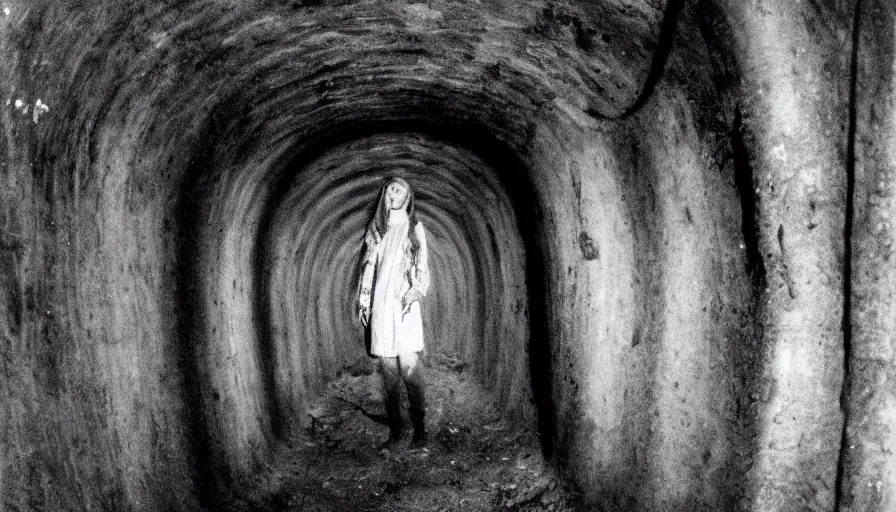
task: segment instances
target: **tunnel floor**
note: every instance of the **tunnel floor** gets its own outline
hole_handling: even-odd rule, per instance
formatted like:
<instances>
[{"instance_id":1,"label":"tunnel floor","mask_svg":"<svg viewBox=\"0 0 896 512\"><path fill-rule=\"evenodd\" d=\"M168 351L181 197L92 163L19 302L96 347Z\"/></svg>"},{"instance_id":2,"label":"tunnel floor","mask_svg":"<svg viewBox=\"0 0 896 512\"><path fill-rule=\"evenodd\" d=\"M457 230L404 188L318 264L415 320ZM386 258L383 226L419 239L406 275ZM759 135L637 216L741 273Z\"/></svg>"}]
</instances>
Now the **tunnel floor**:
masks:
<instances>
[{"instance_id":1,"label":"tunnel floor","mask_svg":"<svg viewBox=\"0 0 896 512\"><path fill-rule=\"evenodd\" d=\"M567 511L577 502L576 493L562 482L542 456L537 431L500 418L495 405L460 360L436 354L427 360L427 387L429 444L424 450L409 448L410 424L406 423L406 438L397 449L390 451L377 448L387 436L380 377L368 360L361 361L344 371L310 407L310 427L302 433L284 442L268 466L238 491L239 497L227 505L228 510L334 511L347 510L384 511L452 511L456 510Z\"/></svg>"}]
</instances>

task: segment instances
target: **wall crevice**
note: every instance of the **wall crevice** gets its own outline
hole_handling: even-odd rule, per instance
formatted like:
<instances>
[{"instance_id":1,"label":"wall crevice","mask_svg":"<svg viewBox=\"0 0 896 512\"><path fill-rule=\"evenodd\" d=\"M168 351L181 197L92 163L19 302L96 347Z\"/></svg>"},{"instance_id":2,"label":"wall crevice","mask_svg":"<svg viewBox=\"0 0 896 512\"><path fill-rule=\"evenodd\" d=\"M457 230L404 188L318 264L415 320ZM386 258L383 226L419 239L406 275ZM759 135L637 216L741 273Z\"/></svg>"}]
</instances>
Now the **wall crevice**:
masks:
<instances>
[{"instance_id":1,"label":"wall crevice","mask_svg":"<svg viewBox=\"0 0 896 512\"><path fill-rule=\"evenodd\" d=\"M849 401L852 382L850 367L850 359L855 356L852 351L853 311L852 304L853 296L853 233L856 193L855 189L858 94L859 61L863 13L862 10L863 0L855 0L852 20L849 71L848 110L846 137L846 180L843 240L844 245L843 260L843 316L842 320L843 342L843 378L840 396L840 409L843 416L843 420L834 494L836 509L840 510L847 498L843 493L849 456L849 437L848 430L851 420Z\"/></svg>"}]
</instances>

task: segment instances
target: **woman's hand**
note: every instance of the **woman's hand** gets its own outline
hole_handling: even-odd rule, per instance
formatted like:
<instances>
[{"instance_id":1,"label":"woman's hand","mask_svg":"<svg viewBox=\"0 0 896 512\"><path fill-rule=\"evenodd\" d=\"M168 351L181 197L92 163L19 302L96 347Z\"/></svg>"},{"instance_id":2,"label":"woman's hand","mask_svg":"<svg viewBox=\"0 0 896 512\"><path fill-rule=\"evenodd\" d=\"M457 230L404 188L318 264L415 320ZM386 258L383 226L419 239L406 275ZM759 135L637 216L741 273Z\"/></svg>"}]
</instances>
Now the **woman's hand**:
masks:
<instances>
[{"instance_id":1,"label":"woman's hand","mask_svg":"<svg viewBox=\"0 0 896 512\"><path fill-rule=\"evenodd\" d=\"M370 309L365 307L359 308L359 318L363 326L367 327L369 323Z\"/></svg>"},{"instance_id":2,"label":"woman's hand","mask_svg":"<svg viewBox=\"0 0 896 512\"><path fill-rule=\"evenodd\" d=\"M403 309L401 314L404 315L408 313L413 302L421 300L423 296L417 289L411 288L404 296L402 300Z\"/></svg>"}]
</instances>

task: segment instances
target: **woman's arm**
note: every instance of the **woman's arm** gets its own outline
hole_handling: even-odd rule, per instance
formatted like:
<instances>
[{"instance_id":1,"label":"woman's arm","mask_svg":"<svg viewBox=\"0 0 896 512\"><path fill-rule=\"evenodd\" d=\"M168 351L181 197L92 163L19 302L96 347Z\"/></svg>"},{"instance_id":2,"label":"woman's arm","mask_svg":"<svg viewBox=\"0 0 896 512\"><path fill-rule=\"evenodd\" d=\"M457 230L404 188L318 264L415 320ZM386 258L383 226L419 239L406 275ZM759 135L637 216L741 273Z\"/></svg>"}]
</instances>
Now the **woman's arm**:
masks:
<instances>
[{"instance_id":1,"label":"woman's arm","mask_svg":"<svg viewBox=\"0 0 896 512\"><path fill-rule=\"evenodd\" d=\"M363 267L358 297L358 302L361 308L365 309L370 307L374 265L366 261L365 261Z\"/></svg>"},{"instance_id":2,"label":"woman's arm","mask_svg":"<svg viewBox=\"0 0 896 512\"><path fill-rule=\"evenodd\" d=\"M360 309L359 314L361 316L362 322L366 324L364 312L365 310L369 311L371 304L371 295L375 268L377 255L377 250L378 236L372 235L369 231L365 237L365 254L362 263L362 269L358 289L358 304Z\"/></svg>"},{"instance_id":3,"label":"woman's arm","mask_svg":"<svg viewBox=\"0 0 896 512\"><path fill-rule=\"evenodd\" d=\"M414 270L412 277L412 289L417 290L421 296L426 296L430 285L430 276L428 262L428 247L426 239L425 231L422 224L418 222L415 227L415 233L420 245L417 255Z\"/></svg>"}]
</instances>

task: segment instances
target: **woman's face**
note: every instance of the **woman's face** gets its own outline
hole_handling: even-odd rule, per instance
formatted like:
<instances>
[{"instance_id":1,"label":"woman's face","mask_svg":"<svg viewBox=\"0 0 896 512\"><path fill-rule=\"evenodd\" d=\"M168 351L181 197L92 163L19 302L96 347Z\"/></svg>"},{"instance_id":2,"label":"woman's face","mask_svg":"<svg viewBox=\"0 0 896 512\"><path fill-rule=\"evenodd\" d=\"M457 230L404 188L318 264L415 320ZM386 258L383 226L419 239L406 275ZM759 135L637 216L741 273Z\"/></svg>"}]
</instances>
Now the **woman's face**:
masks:
<instances>
[{"instance_id":1,"label":"woman's face","mask_svg":"<svg viewBox=\"0 0 896 512\"><path fill-rule=\"evenodd\" d=\"M406 187L400 183L396 182L392 182L387 186L386 193L386 204L389 208L394 210L404 207L408 197L408 191Z\"/></svg>"}]
</instances>

